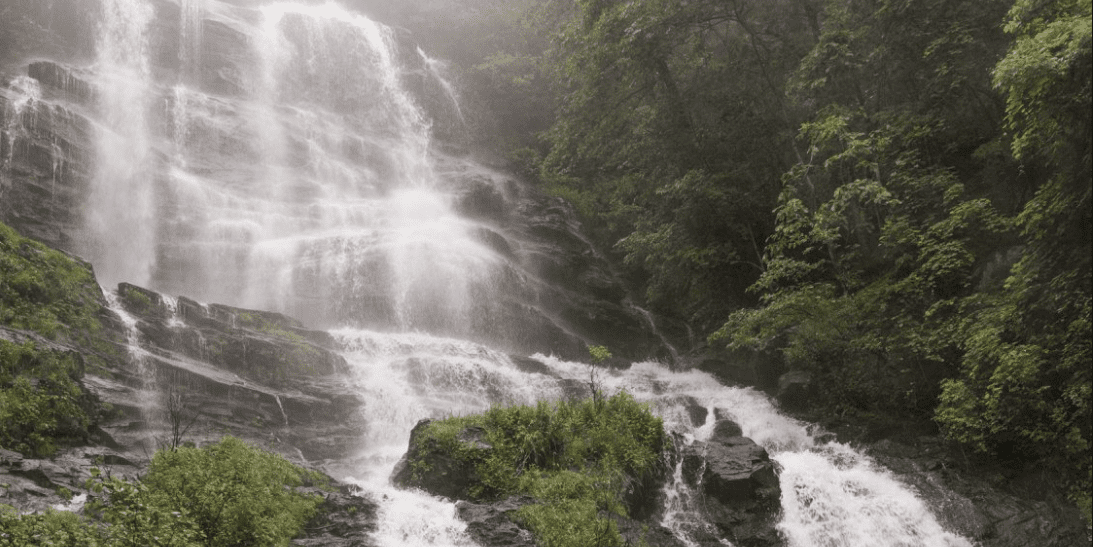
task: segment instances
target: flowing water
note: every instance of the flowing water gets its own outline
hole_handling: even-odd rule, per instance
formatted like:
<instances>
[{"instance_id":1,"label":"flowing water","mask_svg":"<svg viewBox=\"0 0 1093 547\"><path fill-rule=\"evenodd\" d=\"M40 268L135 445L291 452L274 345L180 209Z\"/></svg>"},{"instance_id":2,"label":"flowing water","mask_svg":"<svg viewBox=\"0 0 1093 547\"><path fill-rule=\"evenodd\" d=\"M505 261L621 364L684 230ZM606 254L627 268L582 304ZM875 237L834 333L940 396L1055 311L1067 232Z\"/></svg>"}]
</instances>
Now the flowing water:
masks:
<instances>
[{"instance_id":1,"label":"flowing water","mask_svg":"<svg viewBox=\"0 0 1093 547\"><path fill-rule=\"evenodd\" d=\"M330 467L379 501L381 514L376 543L386 546L473 546L449 503L418 492L393 489L388 477L408 444L409 432L419 419L479 412L493 405L563 399L587 378L587 366L537 354L538 367L516 362L491 338L500 301L516 301L526 310L537 311L540 279L519 258L527 242L497 226L462 215L456 203L464 191L456 172L473 172L490 184L501 184L472 163L453 170L434 149L432 122L405 82L413 72L436 84L453 117L465 122L455 88L444 78L443 65L416 47L401 45L395 31L339 5L178 0L177 73L165 83L151 66L154 8L148 0L102 0L95 72L99 92L95 181L84 212L86 237L82 245L104 283L129 282L206 301L288 313L314 326L333 328L351 368L346 380L361 394L363 427L355 455ZM655 410L684 444L709 438L717 411L730 417L779 464L783 498L781 530L793 547L849 545L956 547L971 544L941 529L927 507L886 471L846 445L816 443L807 426L781 415L766 397L751 390L725 387L708 375L645 362L601 377L607 391L626 390ZM664 494L667 506L663 524L690 546L708 525L698 515L699 497L684 484L678 472ZM694 405L706 409L706 422L692 423ZM213 42L236 44L230 55L214 51ZM483 230L504 239L504 246L482 239Z\"/></svg>"}]
</instances>

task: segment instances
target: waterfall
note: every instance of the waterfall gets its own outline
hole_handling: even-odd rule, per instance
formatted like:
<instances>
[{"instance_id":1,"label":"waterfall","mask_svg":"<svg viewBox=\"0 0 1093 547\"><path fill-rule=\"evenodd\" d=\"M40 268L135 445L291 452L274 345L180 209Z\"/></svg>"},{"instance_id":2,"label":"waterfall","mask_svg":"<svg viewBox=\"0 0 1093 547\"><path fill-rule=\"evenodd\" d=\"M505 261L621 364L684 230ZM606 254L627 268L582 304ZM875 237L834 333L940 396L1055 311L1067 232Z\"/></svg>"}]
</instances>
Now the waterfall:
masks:
<instances>
[{"instance_id":1,"label":"waterfall","mask_svg":"<svg viewBox=\"0 0 1093 547\"><path fill-rule=\"evenodd\" d=\"M152 8L143 0L103 0L100 27L98 32L96 68L100 116L95 145L97 168L84 211L86 238L83 251L94 263L101 282L110 287L121 281L147 285L151 277L155 256L155 204L153 158L147 111L152 91L149 53L148 28L153 15Z\"/></svg>"},{"instance_id":2,"label":"waterfall","mask_svg":"<svg viewBox=\"0 0 1093 547\"><path fill-rule=\"evenodd\" d=\"M380 504L378 545L473 546L451 503L391 486L389 478L417 420L480 412L494 405L564 399L588 377L586 365L539 354L537 367L513 361L506 344L525 337L546 353L550 344L585 343L572 324L591 319L566 313L556 302L576 292L570 263L550 260L549 250L567 245L595 254L569 209L559 205L547 211L558 222L536 219L512 228L504 220L517 215L512 182L473 161L449 158L435 150L433 123L406 83L408 71L434 79L464 124L457 93L442 73L442 65L420 49L409 50L394 30L336 4L275 3L178 0L179 39L154 45L148 38L156 14L149 0L101 0L94 82L97 87L96 168L84 211L86 238L79 244L106 286L125 281L205 301L287 313L312 327L331 328L349 367L345 380L363 400L359 447L343 461L328 462L329 471L360 486ZM625 389L660 415L674 438L684 445L709 439L717 412L733 418L750 438L768 450L781 469L782 532L792 547L848 545L970 547L970 543L944 530L913 492L866 456L844 445L814 440L807 426L779 413L769 399L753 390L721 386L712 376L696 371L671 371L656 363L635 363L630 369L605 371L601 380L608 393ZM688 487L677 468L667 490L663 525L691 546L713 528L700 517L701 495ZM134 322L111 295L111 302L131 334L129 346L138 369L143 361ZM141 407L154 408L152 374L142 367ZM182 325L176 300L166 300L170 327ZM236 44L230 55L212 55L213 40ZM695 404L707 410L705 424L692 424L690 410ZM23 81L26 98L14 103L18 109L35 99L36 88ZM270 391L286 428L291 418L278 394ZM671 349L648 313L639 309L655 334ZM152 66L166 58L178 60L178 67ZM468 208L467 195L481 199Z\"/></svg>"},{"instance_id":3,"label":"waterfall","mask_svg":"<svg viewBox=\"0 0 1093 547\"><path fill-rule=\"evenodd\" d=\"M157 447L156 431L161 419L161 409L157 381L154 368L149 365L149 355L140 342L140 335L137 328L137 318L128 312L121 303L119 294L114 291L103 291L109 309L119 317L125 329L126 335L126 346L129 362L135 370L139 384L136 388L136 404L142 422L140 442L150 455Z\"/></svg>"}]
</instances>

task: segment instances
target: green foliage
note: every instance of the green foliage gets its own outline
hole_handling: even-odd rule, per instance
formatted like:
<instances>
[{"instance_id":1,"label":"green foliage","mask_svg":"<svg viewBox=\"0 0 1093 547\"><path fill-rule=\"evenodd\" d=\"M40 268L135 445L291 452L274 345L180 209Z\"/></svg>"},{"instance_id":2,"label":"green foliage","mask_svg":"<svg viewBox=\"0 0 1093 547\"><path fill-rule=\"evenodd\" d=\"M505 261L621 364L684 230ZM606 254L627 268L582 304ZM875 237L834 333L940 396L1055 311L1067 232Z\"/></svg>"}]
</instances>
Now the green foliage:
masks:
<instances>
[{"instance_id":1,"label":"green foliage","mask_svg":"<svg viewBox=\"0 0 1093 547\"><path fill-rule=\"evenodd\" d=\"M288 544L315 512L322 498L294 491L304 482L326 484L321 474L297 467L280 457L250 446L234 438L226 437L218 443L202 449L184 447L156 452L148 474L143 480L132 482L104 475L96 468L85 485L91 496L84 511L92 520L66 512L20 515L0 505L0 546L39 545L125 547L275 546Z\"/></svg>"},{"instance_id":2,"label":"green foliage","mask_svg":"<svg viewBox=\"0 0 1093 547\"><path fill-rule=\"evenodd\" d=\"M30 545L56 547L103 547L116 545L107 541L104 531L94 524L70 512L50 510L42 514L20 515L11 506L0 504L0 547L24 547Z\"/></svg>"},{"instance_id":3,"label":"green foliage","mask_svg":"<svg viewBox=\"0 0 1093 547\"><path fill-rule=\"evenodd\" d=\"M189 517L204 536L207 545L221 547L251 545L285 545L313 515L321 500L317 497L295 492L292 488L302 485L312 475L279 456L248 445L232 437L226 437L218 443L201 449L184 447L156 453L143 485L147 487L156 504L177 510L186 509Z\"/></svg>"},{"instance_id":4,"label":"green foliage","mask_svg":"<svg viewBox=\"0 0 1093 547\"><path fill-rule=\"evenodd\" d=\"M30 342L20 345L0 340L0 446L35 456L49 456L55 452L57 440L85 437L90 421L86 408L90 406L90 401L78 383L83 373L82 362L77 354L41 350Z\"/></svg>"},{"instance_id":5,"label":"green foliage","mask_svg":"<svg viewBox=\"0 0 1093 547\"><path fill-rule=\"evenodd\" d=\"M121 296L128 308L139 314L144 314L153 310L155 306L149 297L142 291L134 287L128 287L122 292Z\"/></svg>"},{"instance_id":6,"label":"green foliage","mask_svg":"<svg viewBox=\"0 0 1093 547\"><path fill-rule=\"evenodd\" d=\"M525 507L518 513L544 545L551 547L586 545L623 545L613 522L599 515L600 510L625 515L622 494L625 481L641 481L658 472L666 439L661 421L624 391L598 403L590 399L580 402L540 403L536 406L495 407L481 415L451 418L431 423L420 438L420 443L434 443L434 450L452 454L475 465L482 482L471 494L484 499L519 493L535 497L541 503ZM492 449L484 450L459 442L458 435L469 426L483 427Z\"/></svg>"},{"instance_id":7,"label":"green foliage","mask_svg":"<svg viewBox=\"0 0 1093 547\"><path fill-rule=\"evenodd\" d=\"M1009 11L1006 31L1015 37L1011 44L999 30L1003 2L885 0L871 5L828 2L824 31L797 71L790 89L814 111L799 133L809 152L784 175L774 232L764 251L764 272L754 286L763 306L733 313L711 341L781 350L791 368L813 370L830 407L842 412L876 412L934 418L950 438L1005 461L1047 466L1072 483L1076 503L1089 508L1091 315L1090 246L1090 4L1087 0L1038 2L1018 0Z\"/></svg>"},{"instance_id":8,"label":"green foliage","mask_svg":"<svg viewBox=\"0 0 1093 547\"><path fill-rule=\"evenodd\" d=\"M0 324L22 329L35 331L51 339L73 342L89 342L102 329L97 314L102 307L101 292L89 266L41 244L20 236L8 226L0 224Z\"/></svg>"},{"instance_id":9,"label":"green foliage","mask_svg":"<svg viewBox=\"0 0 1093 547\"><path fill-rule=\"evenodd\" d=\"M171 500L154 491L143 482L130 482L113 477L103 477L97 469L93 469L87 487L94 496L87 505L87 512L106 525L99 528L103 546L116 547L196 547L214 544L206 542L202 531L189 513L191 507Z\"/></svg>"},{"instance_id":10,"label":"green foliage","mask_svg":"<svg viewBox=\"0 0 1093 547\"><path fill-rule=\"evenodd\" d=\"M604 346L589 346L588 349L593 364L599 364L611 358L612 356L611 352Z\"/></svg>"},{"instance_id":11,"label":"green foliage","mask_svg":"<svg viewBox=\"0 0 1093 547\"><path fill-rule=\"evenodd\" d=\"M623 255L630 275L643 287L648 303L658 311L688 317L703 326L748 299L743 290L760 273L761 244L771 229L777 177L789 164L793 119L796 115L783 99L785 82L793 64L807 49L813 2L671 2L658 0L645 2L577 1L571 19L560 27L547 59L557 91L559 105L555 124L544 135L549 146L539 175L550 191L568 197L579 196L578 207L599 243Z\"/></svg>"}]
</instances>

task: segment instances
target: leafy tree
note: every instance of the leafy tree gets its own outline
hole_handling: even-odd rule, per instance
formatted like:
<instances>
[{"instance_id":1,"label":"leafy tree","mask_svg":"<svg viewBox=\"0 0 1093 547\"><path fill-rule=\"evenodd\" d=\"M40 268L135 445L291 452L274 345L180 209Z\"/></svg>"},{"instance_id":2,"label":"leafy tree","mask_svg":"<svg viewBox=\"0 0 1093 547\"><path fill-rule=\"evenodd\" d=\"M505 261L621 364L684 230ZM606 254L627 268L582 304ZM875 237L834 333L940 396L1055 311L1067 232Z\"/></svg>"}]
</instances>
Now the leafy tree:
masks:
<instances>
[{"instance_id":1,"label":"leafy tree","mask_svg":"<svg viewBox=\"0 0 1093 547\"><path fill-rule=\"evenodd\" d=\"M842 411L908 411L928 416L936 402L939 382L953 374L959 341L953 334L969 298L984 284L981 272L1014 240L1010 221L998 211L981 181L993 162L985 160L998 131L996 102L980 100L991 86L980 60L1002 45L991 16L1000 16L1000 2L906 2L893 0L868 3L830 2L826 7L824 30L812 51L803 59L791 87L798 101L815 107L812 119L801 125L800 139L807 145L807 155L786 172L776 211L777 225L765 249L764 272L752 289L761 293L764 307L736 312L713 338L741 345L782 348L791 367L814 370L833 406Z\"/></svg>"},{"instance_id":2,"label":"leafy tree","mask_svg":"<svg viewBox=\"0 0 1093 547\"><path fill-rule=\"evenodd\" d=\"M1091 186L1091 69L1091 4L1089 0L1033 2L1018 0L1010 10L1005 30L1016 38L1012 48L994 69L994 81L1006 99L1006 123L1013 136L1012 151L1027 170L1038 173L1036 192L1017 217L1024 245L1019 262L1013 267L1003 292L972 317L959 377L945 383L937 416L949 435L982 451L1009 457L1044 460L1070 479L1074 498L1092 522L1090 492L1093 476L1090 460L1091 419L1091 372L1093 336L1091 297Z\"/></svg>"}]
</instances>

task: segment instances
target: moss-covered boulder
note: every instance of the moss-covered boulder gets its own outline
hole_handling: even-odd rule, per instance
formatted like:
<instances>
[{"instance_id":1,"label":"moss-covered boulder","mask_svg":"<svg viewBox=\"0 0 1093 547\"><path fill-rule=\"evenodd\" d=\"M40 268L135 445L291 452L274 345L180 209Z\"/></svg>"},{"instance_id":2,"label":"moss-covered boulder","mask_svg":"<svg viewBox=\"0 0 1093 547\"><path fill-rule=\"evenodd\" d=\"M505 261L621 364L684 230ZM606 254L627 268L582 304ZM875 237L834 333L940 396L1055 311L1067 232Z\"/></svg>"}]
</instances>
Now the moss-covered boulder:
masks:
<instances>
[{"instance_id":1,"label":"moss-covered boulder","mask_svg":"<svg viewBox=\"0 0 1093 547\"><path fill-rule=\"evenodd\" d=\"M648 518L665 475L666 437L661 420L624 392L609 398L597 397L578 402L540 403L536 406L495 407L484 414L420 423L414 428L407 456L397 469L393 481L400 486L420 488L434 494L491 506L517 495L523 500L517 508L488 508L462 512L469 515L485 515L477 529L483 539L499 533L520 537L519 529L531 531L539 545L554 547L596 545L609 546L625 544L617 521ZM504 524L504 531L488 523Z\"/></svg>"}]
</instances>

